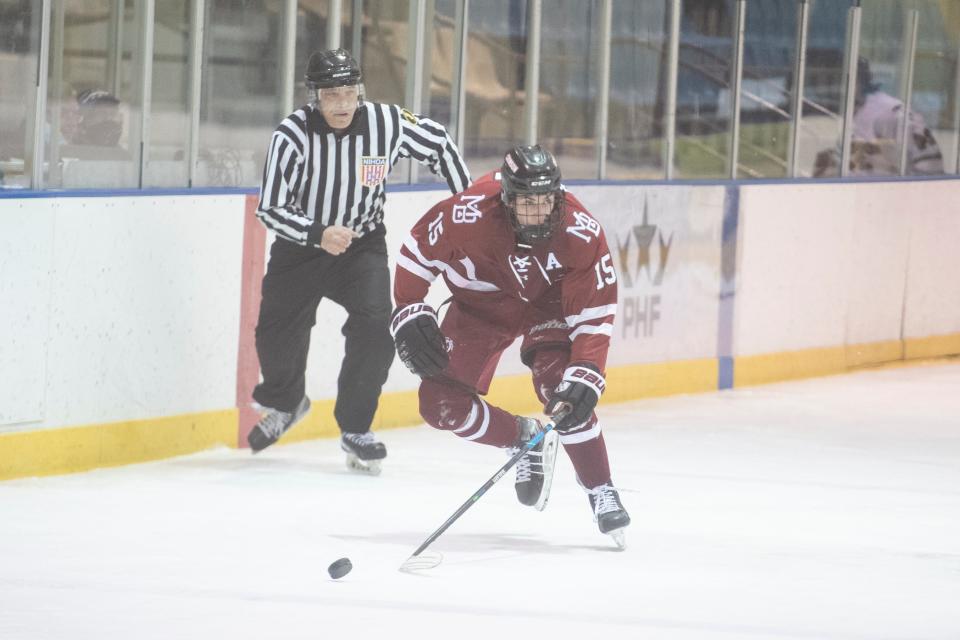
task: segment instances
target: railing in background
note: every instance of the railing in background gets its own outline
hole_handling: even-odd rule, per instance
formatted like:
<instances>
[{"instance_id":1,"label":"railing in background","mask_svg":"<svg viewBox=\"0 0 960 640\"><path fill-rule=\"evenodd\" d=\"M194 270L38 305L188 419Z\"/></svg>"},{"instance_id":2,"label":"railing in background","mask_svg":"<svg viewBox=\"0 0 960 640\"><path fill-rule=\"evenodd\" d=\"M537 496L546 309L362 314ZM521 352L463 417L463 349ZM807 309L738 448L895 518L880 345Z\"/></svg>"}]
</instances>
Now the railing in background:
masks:
<instances>
[{"instance_id":1,"label":"railing in background","mask_svg":"<svg viewBox=\"0 0 960 640\"><path fill-rule=\"evenodd\" d=\"M179 16L170 5L152 0L115 0L95 5L85 0L38 0L10 20L26 25L33 48L12 44L3 66L33 61L37 80L24 88L29 104L11 102L22 77L0 71L14 86L0 98L0 165L8 187L43 189L65 187L256 186L264 142L280 117L298 104L299 72L308 53L303 47L348 45L370 67L372 79L390 78L402 87L371 98L398 102L449 123L453 136L482 171L510 143L547 140L574 177L635 178L807 177L813 154L836 145L838 174L849 175L862 23L870 16L873 48L902 39L901 59L877 64L884 77L897 75L900 101L928 117L930 129L941 139L945 171L960 172L960 45L936 0L869 4L849 0L847 32L835 41L821 30L837 14L837 5L814 6L807 0L699 2L695 0L577 1L508 0L473 3L463 0L414 0L388 4L366 0L321 0L303 8L296 0L239 8L222 0L191 0ZM124 120L121 149L82 156L68 138L76 92L97 85L113 97ZM793 37L790 65L751 70L751 61ZM659 28L625 42L617 15L639 14ZM909 175L907 110L895 138L897 175ZM625 78L619 52L648 50L641 75ZM571 9L578 19L559 30L542 26L548 15ZM411 182L434 179L412 166L396 177ZM796 12L796 24L785 30L773 23ZM909 16L901 37L891 33L901 14ZM831 61L843 51L844 65L834 71ZM370 95L385 91L378 81L367 86ZM544 77L543 64L564 77ZM833 72L841 72L842 83L830 84ZM443 22L443 38L430 25Z\"/></svg>"}]
</instances>

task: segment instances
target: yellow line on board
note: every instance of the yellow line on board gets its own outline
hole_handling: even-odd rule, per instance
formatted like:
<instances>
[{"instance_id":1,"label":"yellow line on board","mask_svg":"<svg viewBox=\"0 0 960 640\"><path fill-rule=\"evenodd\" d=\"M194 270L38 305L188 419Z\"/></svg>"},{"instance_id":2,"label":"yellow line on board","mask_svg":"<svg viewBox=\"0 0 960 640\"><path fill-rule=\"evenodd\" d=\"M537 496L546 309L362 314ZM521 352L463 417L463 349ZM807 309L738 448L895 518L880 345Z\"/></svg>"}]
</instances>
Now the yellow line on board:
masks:
<instances>
[{"instance_id":1,"label":"yellow line on board","mask_svg":"<svg viewBox=\"0 0 960 640\"><path fill-rule=\"evenodd\" d=\"M153 460L192 453L219 445L236 446L238 418L236 409L166 417L86 426L25 431L0 434L0 480L22 477L70 473L99 468Z\"/></svg>"},{"instance_id":2,"label":"yellow line on board","mask_svg":"<svg viewBox=\"0 0 960 640\"><path fill-rule=\"evenodd\" d=\"M192 453L218 446L237 447L238 416L236 408L186 415L94 425L0 433L0 480L23 477L62 474L165 458ZM910 365L919 360L960 355L960 333L930 337L736 357L734 365L735 387L839 373L862 367ZM718 363L714 358L612 367L607 371L607 390L602 402L606 404L674 394L708 392L717 389ZM495 378L487 401L514 413L538 414L542 408L535 395L529 373ZM421 424L417 391L385 392L374 420L374 430ZM284 437L281 444L340 435L333 415L334 399L316 400L309 415Z\"/></svg>"}]
</instances>

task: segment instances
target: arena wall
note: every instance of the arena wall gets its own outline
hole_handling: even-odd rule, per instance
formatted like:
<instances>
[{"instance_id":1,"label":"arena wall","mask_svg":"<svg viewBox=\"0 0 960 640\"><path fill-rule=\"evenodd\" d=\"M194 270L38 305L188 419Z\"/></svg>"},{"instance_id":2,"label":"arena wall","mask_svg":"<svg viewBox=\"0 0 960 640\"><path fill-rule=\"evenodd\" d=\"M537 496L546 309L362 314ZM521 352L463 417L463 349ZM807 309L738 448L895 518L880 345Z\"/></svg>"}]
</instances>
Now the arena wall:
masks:
<instances>
[{"instance_id":1,"label":"arena wall","mask_svg":"<svg viewBox=\"0 0 960 640\"><path fill-rule=\"evenodd\" d=\"M69 472L178 455L216 446L238 447L256 417L247 400L259 374L252 337L264 264L271 240L252 215L255 195L237 190L224 192L0 193L0 479ZM607 403L666 394L699 392L844 371L857 367L960 354L960 252L959 179L816 183L590 184L570 186L603 224L620 279L620 305L609 363ZM308 391L316 408L284 441L336 435L332 409L343 346L340 331L346 314L330 302L319 308L308 364ZM397 361L391 369L375 428L417 424L416 379ZM387 242L393 256L411 224L446 193L431 189L394 188L389 198ZM536 411L536 398L514 346L503 358L491 399L516 411ZM441 285L430 294L437 305L447 297Z\"/></svg>"}]
</instances>

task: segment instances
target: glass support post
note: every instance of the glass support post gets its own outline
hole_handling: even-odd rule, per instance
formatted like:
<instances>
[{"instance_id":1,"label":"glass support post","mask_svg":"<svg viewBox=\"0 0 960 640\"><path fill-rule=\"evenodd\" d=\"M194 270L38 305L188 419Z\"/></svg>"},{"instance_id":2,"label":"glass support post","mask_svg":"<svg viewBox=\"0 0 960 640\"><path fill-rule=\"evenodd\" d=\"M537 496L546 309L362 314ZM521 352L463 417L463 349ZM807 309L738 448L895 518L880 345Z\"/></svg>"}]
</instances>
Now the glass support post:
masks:
<instances>
[{"instance_id":1,"label":"glass support post","mask_svg":"<svg viewBox=\"0 0 960 640\"><path fill-rule=\"evenodd\" d=\"M795 57L793 91L791 98L792 110L791 131L789 143L788 162L788 176L792 178L797 177L799 164L800 138L802 125L805 84L807 42L809 26L809 0L799 0L797 10L798 14L796 39L797 43Z\"/></svg>"},{"instance_id":2,"label":"glass support post","mask_svg":"<svg viewBox=\"0 0 960 640\"><path fill-rule=\"evenodd\" d=\"M839 173L841 177L849 176L849 169L851 150L851 142L857 81L857 71L860 41L861 19L861 10L860 1L856 0L855 4L848 11L844 77L844 93L840 167Z\"/></svg>"}]
</instances>

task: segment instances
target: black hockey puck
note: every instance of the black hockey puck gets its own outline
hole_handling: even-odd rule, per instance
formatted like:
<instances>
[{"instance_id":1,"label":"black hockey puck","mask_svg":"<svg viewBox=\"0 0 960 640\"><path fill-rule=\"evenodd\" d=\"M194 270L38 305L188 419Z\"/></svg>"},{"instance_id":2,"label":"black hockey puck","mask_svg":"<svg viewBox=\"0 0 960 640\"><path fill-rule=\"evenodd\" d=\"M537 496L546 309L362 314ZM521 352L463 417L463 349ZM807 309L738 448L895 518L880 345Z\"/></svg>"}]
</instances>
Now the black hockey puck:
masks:
<instances>
[{"instance_id":1,"label":"black hockey puck","mask_svg":"<svg viewBox=\"0 0 960 640\"><path fill-rule=\"evenodd\" d=\"M328 568L329 575L334 579L338 579L348 574L353 568L352 564L349 558L340 558L332 563Z\"/></svg>"}]
</instances>

